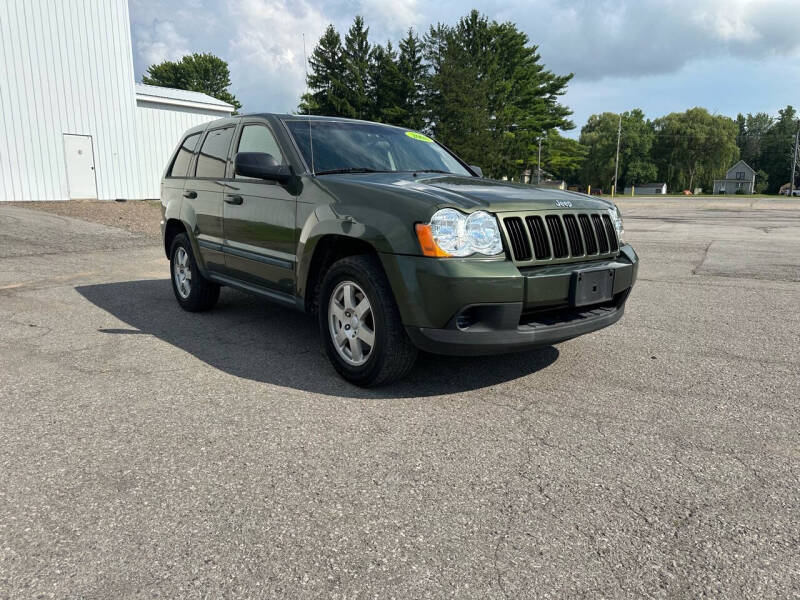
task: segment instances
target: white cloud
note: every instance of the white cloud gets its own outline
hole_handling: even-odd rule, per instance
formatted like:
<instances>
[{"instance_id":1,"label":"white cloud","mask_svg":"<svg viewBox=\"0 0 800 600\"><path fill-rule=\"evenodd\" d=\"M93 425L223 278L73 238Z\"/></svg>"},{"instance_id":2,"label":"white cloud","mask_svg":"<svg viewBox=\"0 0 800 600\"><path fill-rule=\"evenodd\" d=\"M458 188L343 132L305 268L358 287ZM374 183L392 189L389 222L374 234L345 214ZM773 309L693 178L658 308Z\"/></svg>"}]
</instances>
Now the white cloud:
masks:
<instances>
[{"instance_id":1,"label":"white cloud","mask_svg":"<svg viewBox=\"0 0 800 600\"><path fill-rule=\"evenodd\" d=\"M800 13L797 0L638 0L634 1L552 0L512 0L494 17L515 21L541 48L546 64L555 70L576 72L576 78L594 80L612 76L639 76L677 72L692 61L730 55L753 59L779 54L788 54L800 48Z\"/></svg>"},{"instance_id":2,"label":"white cloud","mask_svg":"<svg viewBox=\"0 0 800 600\"><path fill-rule=\"evenodd\" d=\"M384 43L388 37L396 42L410 25L422 33L434 22L453 23L474 7L494 20L515 22L538 45L546 66L558 73L574 72L576 76L571 88L577 92L599 86L627 81L624 96L646 97L651 77L672 77L665 87L683 95L687 106L695 104L693 92L702 82L692 82L690 77L701 77L693 66L712 63L732 74L758 61L783 63L800 57L800 0L502 0L476 0L468 5L455 0L428 2L415 0L284 0L130 0L133 28L135 68L139 77L147 65L190 52L213 52L229 62L232 73L233 89L247 110L294 110L305 87L302 32L306 34L306 48L310 54L327 24L332 22L343 36L357 13L364 16L373 43ZM775 82L771 103L789 102L785 83ZM743 86L738 87L736 96L748 93L756 99L769 93L763 85L746 92ZM579 104L572 92L566 102ZM624 105L641 103L631 97ZM707 73L702 79L722 75Z\"/></svg>"},{"instance_id":3,"label":"white cloud","mask_svg":"<svg viewBox=\"0 0 800 600\"><path fill-rule=\"evenodd\" d=\"M170 21L155 21L148 27L140 27L135 30L134 38L135 50L141 62L147 65L157 64L166 60L175 60L190 52L188 39L178 33L174 23Z\"/></svg>"},{"instance_id":4,"label":"white cloud","mask_svg":"<svg viewBox=\"0 0 800 600\"><path fill-rule=\"evenodd\" d=\"M363 16L367 25L376 29L381 33L386 33L400 36L410 27L415 27L428 24L423 22L425 18L420 9L418 0L396 0L392 1L382 0L361 0L357 12Z\"/></svg>"},{"instance_id":5,"label":"white cloud","mask_svg":"<svg viewBox=\"0 0 800 600\"><path fill-rule=\"evenodd\" d=\"M307 52L311 52L322 34L329 21L319 10L303 0L296 0L290 3L283 0L229 0L228 6L234 29L231 33L229 44L232 74L239 85L245 90L254 90L260 88L268 93L262 95L258 102L249 104L246 110L265 110L284 111L296 108L299 98L305 87L304 79L303 36L305 33Z\"/></svg>"}]
</instances>

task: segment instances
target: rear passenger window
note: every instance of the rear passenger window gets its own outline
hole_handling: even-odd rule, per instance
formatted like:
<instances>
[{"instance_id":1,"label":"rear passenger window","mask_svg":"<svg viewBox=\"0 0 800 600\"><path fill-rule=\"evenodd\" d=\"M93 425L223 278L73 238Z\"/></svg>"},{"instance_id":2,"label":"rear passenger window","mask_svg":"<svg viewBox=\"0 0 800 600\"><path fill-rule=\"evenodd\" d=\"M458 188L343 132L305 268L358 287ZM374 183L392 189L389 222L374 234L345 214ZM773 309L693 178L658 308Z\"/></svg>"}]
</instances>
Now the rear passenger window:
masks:
<instances>
[{"instance_id":1,"label":"rear passenger window","mask_svg":"<svg viewBox=\"0 0 800 600\"><path fill-rule=\"evenodd\" d=\"M200 133L189 135L184 141L179 149L171 167L168 177L186 177L191 159L200 136Z\"/></svg>"},{"instance_id":2,"label":"rear passenger window","mask_svg":"<svg viewBox=\"0 0 800 600\"><path fill-rule=\"evenodd\" d=\"M234 130L233 126L228 128L215 130L208 133L203 143L197 158L196 173L196 177L223 178L225 174L228 152Z\"/></svg>"},{"instance_id":3,"label":"rear passenger window","mask_svg":"<svg viewBox=\"0 0 800 600\"><path fill-rule=\"evenodd\" d=\"M253 124L244 126L241 134L237 152L253 152L266 153L272 155L279 164L283 164L283 159L282 154L272 133L267 127L263 125Z\"/></svg>"}]
</instances>

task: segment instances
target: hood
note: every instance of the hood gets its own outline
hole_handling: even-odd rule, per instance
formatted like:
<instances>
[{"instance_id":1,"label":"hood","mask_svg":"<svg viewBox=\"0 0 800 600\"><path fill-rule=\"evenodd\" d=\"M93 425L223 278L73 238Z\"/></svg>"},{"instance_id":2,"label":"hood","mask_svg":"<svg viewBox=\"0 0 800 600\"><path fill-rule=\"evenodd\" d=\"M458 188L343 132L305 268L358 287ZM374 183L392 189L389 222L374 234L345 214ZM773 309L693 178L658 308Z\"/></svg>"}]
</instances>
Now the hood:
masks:
<instances>
[{"instance_id":1,"label":"hood","mask_svg":"<svg viewBox=\"0 0 800 600\"><path fill-rule=\"evenodd\" d=\"M338 184L354 184L360 187L373 187L397 193L406 190L425 196L438 208L447 206L461 209L469 212L482 209L494 212L505 212L573 208L577 210L601 210L614 205L595 196L524 184L471 177L436 174L419 174L415 177L410 173L370 173L321 176L318 180ZM556 206L557 202L571 203L571 206Z\"/></svg>"}]
</instances>

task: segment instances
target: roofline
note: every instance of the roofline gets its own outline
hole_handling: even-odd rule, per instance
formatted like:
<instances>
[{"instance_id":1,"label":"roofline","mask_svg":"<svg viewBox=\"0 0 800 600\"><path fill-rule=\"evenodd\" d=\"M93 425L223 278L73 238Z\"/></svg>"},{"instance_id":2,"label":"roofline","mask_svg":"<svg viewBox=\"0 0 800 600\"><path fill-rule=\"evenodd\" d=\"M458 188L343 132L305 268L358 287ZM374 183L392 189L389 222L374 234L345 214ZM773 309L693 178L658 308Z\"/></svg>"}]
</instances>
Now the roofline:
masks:
<instances>
[{"instance_id":1,"label":"roofline","mask_svg":"<svg viewBox=\"0 0 800 600\"><path fill-rule=\"evenodd\" d=\"M751 170L755 172L755 169L752 167L742 159L740 159L730 167L726 170L729 171L731 170L735 167L741 163L747 167Z\"/></svg>"},{"instance_id":2,"label":"roofline","mask_svg":"<svg viewBox=\"0 0 800 600\"><path fill-rule=\"evenodd\" d=\"M177 99L137 92L136 95L136 100L139 101L160 104L164 104L180 106L191 108L198 108L228 114L228 115L234 111L234 106L224 103L221 104L190 101Z\"/></svg>"},{"instance_id":3,"label":"roofline","mask_svg":"<svg viewBox=\"0 0 800 600\"><path fill-rule=\"evenodd\" d=\"M255 112L253 113L247 113L239 115L245 117L273 117L282 120L298 120L302 121L307 120L319 121L342 122L360 123L390 127L403 130L408 130L411 128L362 119L357 119L345 117L321 115L296 114L282 113Z\"/></svg>"}]
</instances>

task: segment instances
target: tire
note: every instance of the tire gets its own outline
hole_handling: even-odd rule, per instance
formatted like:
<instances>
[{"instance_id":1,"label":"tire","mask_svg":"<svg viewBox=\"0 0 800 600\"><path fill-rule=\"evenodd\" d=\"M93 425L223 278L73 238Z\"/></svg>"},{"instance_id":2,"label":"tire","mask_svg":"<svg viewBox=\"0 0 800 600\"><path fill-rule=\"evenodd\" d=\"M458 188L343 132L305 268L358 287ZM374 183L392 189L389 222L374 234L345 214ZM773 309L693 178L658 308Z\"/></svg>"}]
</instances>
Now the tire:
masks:
<instances>
[{"instance_id":1,"label":"tire","mask_svg":"<svg viewBox=\"0 0 800 600\"><path fill-rule=\"evenodd\" d=\"M186 234L182 233L175 236L170 248L170 272L173 291L180 306L185 310L191 312L198 312L211 309L217 302L220 292L220 286L204 277L198 267L190 243Z\"/></svg>"},{"instance_id":2,"label":"tire","mask_svg":"<svg viewBox=\"0 0 800 600\"><path fill-rule=\"evenodd\" d=\"M333 366L344 379L358 386L371 387L390 383L406 376L413 366L417 355L417 349L411 342L405 330L390 286L377 256L373 255L361 255L344 258L334 263L324 275L319 298L319 324L325 350ZM369 344L371 332L373 344ZM364 298L368 308L364 308ZM346 300L351 291L353 295Z\"/></svg>"}]
</instances>

